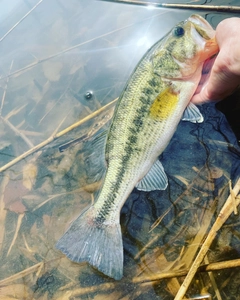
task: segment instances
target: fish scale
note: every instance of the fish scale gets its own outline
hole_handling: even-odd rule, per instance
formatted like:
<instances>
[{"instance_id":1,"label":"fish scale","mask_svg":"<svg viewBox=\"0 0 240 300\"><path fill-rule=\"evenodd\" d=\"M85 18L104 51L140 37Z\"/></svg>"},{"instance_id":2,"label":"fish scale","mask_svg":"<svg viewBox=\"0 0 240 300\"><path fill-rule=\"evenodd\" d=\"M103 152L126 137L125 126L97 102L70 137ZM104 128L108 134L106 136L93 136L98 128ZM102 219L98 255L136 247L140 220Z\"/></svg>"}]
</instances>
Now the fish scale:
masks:
<instances>
[{"instance_id":1,"label":"fish scale","mask_svg":"<svg viewBox=\"0 0 240 300\"><path fill-rule=\"evenodd\" d=\"M105 143L105 157L107 168L101 189L94 204L74 221L71 226L58 242L56 247L64 253L73 261L77 262L86 261L106 275L115 279L121 279L123 272L123 250L121 230L119 221L121 208L134 187L143 191L161 190L166 189L168 182L164 169L158 158L167 146L181 119L193 122L202 122L203 118L198 109L189 102L199 82L204 61L218 51L218 47L214 38L215 32L205 19L197 15L193 15L184 22L179 23L170 33L151 47L139 62L129 79L117 103L111 125L109 129ZM99 149L95 149L96 154Z\"/></svg>"}]
</instances>

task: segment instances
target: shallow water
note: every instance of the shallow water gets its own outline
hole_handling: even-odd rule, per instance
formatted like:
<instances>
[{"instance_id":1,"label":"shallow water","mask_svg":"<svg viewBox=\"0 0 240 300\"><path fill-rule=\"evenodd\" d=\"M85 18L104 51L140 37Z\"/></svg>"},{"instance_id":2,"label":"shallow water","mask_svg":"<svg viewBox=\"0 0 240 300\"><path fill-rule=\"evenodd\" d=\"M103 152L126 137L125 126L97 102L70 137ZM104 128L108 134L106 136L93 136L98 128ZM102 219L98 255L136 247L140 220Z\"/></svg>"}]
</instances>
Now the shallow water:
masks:
<instances>
[{"instance_id":1,"label":"shallow water","mask_svg":"<svg viewBox=\"0 0 240 300\"><path fill-rule=\"evenodd\" d=\"M142 7L89 1L24 1L18 0L15 7L7 7L4 0L1 5L6 8L2 10L0 37L1 41L0 82L1 103L0 110L0 161L2 167L11 161L13 165L1 171L0 226L0 299L173 299L184 278L173 274L169 279L161 279L165 273L188 269L205 237L229 194L229 180L234 185L240 173L240 150L237 140L224 116L212 105L202 105L201 110L206 121L200 125L182 121L171 142L160 158L169 177L169 185L166 191L145 192L133 191L122 210L121 219L124 247L124 277L119 283L104 276L85 263L80 264L72 263L53 246L79 213L93 201L93 194L100 185L89 180L86 158L90 153L86 151L84 140L89 140L97 131L107 128L112 115L115 102L103 110L103 107L117 98L135 65L148 48L156 41L162 37L179 21L187 18L193 12L185 11L147 9ZM239 299L239 268L215 271L212 275L203 271L195 277L187 295L193 298L198 294L211 294L214 299L220 299L217 293L218 288L223 299ZM240 258L239 217L232 215L219 232L203 264ZM213 26L229 15L211 13L206 16ZM29 150L31 155L22 155ZM101 109L97 115L91 115ZM239 133L236 124L234 130Z\"/></svg>"}]
</instances>

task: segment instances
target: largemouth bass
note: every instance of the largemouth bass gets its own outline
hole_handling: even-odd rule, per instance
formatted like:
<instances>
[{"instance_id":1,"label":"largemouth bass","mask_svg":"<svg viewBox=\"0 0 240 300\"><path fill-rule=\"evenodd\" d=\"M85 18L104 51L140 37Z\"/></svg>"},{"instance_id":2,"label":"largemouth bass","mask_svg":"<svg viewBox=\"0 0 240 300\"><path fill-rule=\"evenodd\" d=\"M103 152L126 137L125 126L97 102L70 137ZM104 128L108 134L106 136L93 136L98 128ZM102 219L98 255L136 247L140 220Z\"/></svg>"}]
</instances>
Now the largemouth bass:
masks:
<instances>
[{"instance_id":1,"label":"largemouth bass","mask_svg":"<svg viewBox=\"0 0 240 300\"><path fill-rule=\"evenodd\" d=\"M70 260L77 262L86 261L103 273L117 280L122 278L123 270L123 251L121 231L119 219L121 208L134 187L144 191L159 190L166 189L168 182L163 167L158 158L168 144L176 129L181 119L193 122L202 122L203 118L199 110L189 102L198 85L201 75L202 67L205 60L217 53L218 49L215 39L215 32L209 23L197 14L192 16L175 26L172 31L150 48L137 65L119 98L105 144L105 157L107 169L103 184L95 204L77 218L56 245Z\"/></svg>"}]
</instances>

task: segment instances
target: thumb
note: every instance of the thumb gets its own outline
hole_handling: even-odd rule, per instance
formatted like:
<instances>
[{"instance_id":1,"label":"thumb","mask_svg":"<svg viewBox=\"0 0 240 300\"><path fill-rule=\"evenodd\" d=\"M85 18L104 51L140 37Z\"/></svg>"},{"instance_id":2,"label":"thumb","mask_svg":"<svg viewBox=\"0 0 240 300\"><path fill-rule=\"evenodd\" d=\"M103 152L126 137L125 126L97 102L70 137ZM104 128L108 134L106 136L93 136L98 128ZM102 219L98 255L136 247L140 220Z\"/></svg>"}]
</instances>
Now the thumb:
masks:
<instances>
[{"instance_id":1,"label":"thumb","mask_svg":"<svg viewBox=\"0 0 240 300\"><path fill-rule=\"evenodd\" d=\"M205 82L201 88L201 90L192 97L191 102L195 104L201 104L211 101L216 101L212 99L209 96L208 88L209 82L208 80L207 82Z\"/></svg>"}]
</instances>

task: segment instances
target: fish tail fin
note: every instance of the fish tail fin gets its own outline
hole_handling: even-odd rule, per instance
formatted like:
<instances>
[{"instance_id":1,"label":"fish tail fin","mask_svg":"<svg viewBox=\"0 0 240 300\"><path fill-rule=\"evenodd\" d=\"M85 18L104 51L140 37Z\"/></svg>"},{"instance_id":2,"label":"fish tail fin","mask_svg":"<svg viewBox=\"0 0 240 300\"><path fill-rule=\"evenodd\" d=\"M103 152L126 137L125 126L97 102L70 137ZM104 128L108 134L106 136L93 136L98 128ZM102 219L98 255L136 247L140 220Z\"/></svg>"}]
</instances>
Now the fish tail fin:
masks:
<instances>
[{"instance_id":1,"label":"fish tail fin","mask_svg":"<svg viewBox=\"0 0 240 300\"><path fill-rule=\"evenodd\" d=\"M60 250L71 260L77 262L81 262L86 261L94 267L106 275L115 279L118 280L122 278L123 268L123 250L120 223L106 224L97 222L93 219L96 214L93 206L82 214L73 222L71 226L56 244L56 248Z\"/></svg>"}]
</instances>

